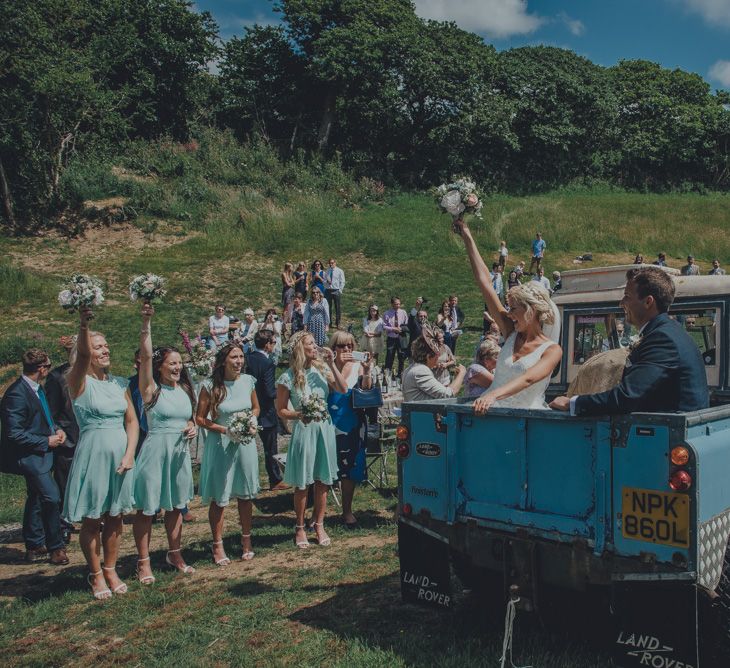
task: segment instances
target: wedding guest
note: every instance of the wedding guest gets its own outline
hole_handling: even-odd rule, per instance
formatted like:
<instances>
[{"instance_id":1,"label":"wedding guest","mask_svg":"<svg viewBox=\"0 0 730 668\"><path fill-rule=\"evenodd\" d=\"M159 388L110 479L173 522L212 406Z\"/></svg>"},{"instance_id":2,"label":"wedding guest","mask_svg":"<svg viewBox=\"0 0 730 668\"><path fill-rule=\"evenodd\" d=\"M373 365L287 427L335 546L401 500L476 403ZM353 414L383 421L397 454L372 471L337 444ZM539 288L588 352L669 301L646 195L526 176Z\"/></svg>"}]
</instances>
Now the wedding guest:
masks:
<instances>
[{"instance_id":1,"label":"wedding guest","mask_svg":"<svg viewBox=\"0 0 730 668\"><path fill-rule=\"evenodd\" d=\"M243 373L244 353L240 346L232 343L225 346L217 352L210 381L203 386L200 392L196 417L197 424L207 430L200 476L199 491L203 504L209 504L209 520L213 539L212 556L214 563L220 567L231 563L224 550L223 543L223 526L224 510L232 499L236 499L241 527L242 560L247 561L254 557L251 539L253 500L259 495L259 466L257 449L254 441L238 443L230 439L228 425L234 413L249 409L257 418L260 410L253 377Z\"/></svg>"},{"instance_id":2,"label":"wedding guest","mask_svg":"<svg viewBox=\"0 0 730 668\"><path fill-rule=\"evenodd\" d=\"M532 276L532 281L536 282L544 288L549 294L551 289L549 280L544 274L544 267L540 266L538 269L536 274Z\"/></svg>"},{"instance_id":3,"label":"wedding guest","mask_svg":"<svg viewBox=\"0 0 730 668\"><path fill-rule=\"evenodd\" d=\"M462 329L465 318L464 312L462 310L459 306L458 296L454 294L449 296L449 305L451 309L451 317L453 324L451 335L452 341L450 346L452 353L456 354L457 339L462 333Z\"/></svg>"},{"instance_id":4,"label":"wedding guest","mask_svg":"<svg viewBox=\"0 0 730 668\"><path fill-rule=\"evenodd\" d=\"M139 387L149 428L145 443L137 459L133 493L136 512L133 529L137 552L137 577L144 586L156 581L151 568L149 551L153 521L160 508L165 511L164 520L168 543L166 563L183 574L192 574L195 569L186 564L181 554L182 512L194 495L192 467L188 442L198 434L194 420L195 398L193 387L178 350L171 347L152 348L151 325L154 309L150 304L144 304L141 310Z\"/></svg>"},{"instance_id":5,"label":"wedding guest","mask_svg":"<svg viewBox=\"0 0 730 668\"><path fill-rule=\"evenodd\" d=\"M535 238L532 242L532 257L529 272L531 273L534 265L539 272L543 260L546 246L546 243L542 236L541 232L537 232Z\"/></svg>"},{"instance_id":6,"label":"wedding guest","mask_svg":"<svg viewBox=\"0 0 730 668\"><path fill-rule=\"evenodd\" d=\"M317 346L325 346L330 323L330 316L328 304L323 298L323 291L315 284L311 291L311 296L305 307L304 312L303 323L306 331L311 333Z\"/></svg>"},{"instance_id":7,"label":"wedding guest","mask_svg":"<svg viewBox=\"0 0 730 668\"><path fill-rule=\"evenodd\" d=\"M363 320L363 334L360 345L363 350L370 353L373 364L377 364L378 356L383 352L383 337L384 325L379 313L379 307L375 304L371 304L368 310L368 313Z\"/></svg>"},{"instance_id":8,"label":"wedding guest","mask_svg":"<svg viewBox=\"0 0 730 668\"><path fill-rule=\"evenodd\" d=\"M472 398L476 398L482 395L491 385L494 379L494 372L500 351L500 346L491 338L485 338L478 347L474 361L467 369L464 382L465 386L465 396Z\"/></svg>"},{"instance_id":9,"label":"wedding guest","mask_svg":"<svg viewBox=\"0 0 730 668\"><path fill-rule=\"evenodd\" d=\"M687 255L687 264L681 268L681 274L685 276L695 276L700 275L699 267L695 262L695 258L691 255Z\"/></svg>"},{"instance_id":10,"label":"wedding guest","mask_svg":"<svg viewBox=\"0 0 730 668\"><path fill-rule=\"evenodd\" d=\"M133 509L133 468L139 428L128 387L128 379L109 375L110 357L109 347L103 333L90 331L89 324L93 316L91 309L82 307L74 361L66 377L70 394L80 430L80 435L70 472L64 501L65 517L72 522L81 522L80 545L90 570L87 578L95 598L99 600L110 598L112 594L125 594L128 588L117 575L116 570L123 515ZM99 560L100 546L104 559L103 568Z\"/></svg>"},{"instance_id":11,"label":"wedding guest","mask_svg":"<svg viewBox=\"0 0 730 668\"><path fill-rule=\"evenodd\" d=\"M428 324L424 324L422 335L411 343L411 358L412 362L403 375L402 390L404 401L408 402L455 397L460 392L466 371L462 365L457 365L455 377L447 387L438 381L434 375L434 370L438 365L440 346L438 342L436 329Z\"/></svg>"},{"instance_id":12,"label":"wedding guest","mask_svg":"<svg viewBox=\"0 0 730 668\"><path fill-rule=\"evenodd\" d=\"M345 284L345 275L343 270L337 266L335 259L330 258L328 262L329 266L325 276L326 296L331 315L334 311L335 327L339 330L341 318L341 297Z\"/></svg>"},{"instance_id":13,"label":"wedding guest","mask_svg":"<svg viewBox=\"0 0 730 668\"><path fill-rule=\"evenodd\" d=\"M50 562L55 565L64 565L69 563L63 539L60 510L61 500L58 486L51 473L54 459L53 451L66 441L66 433L54 423L42 385L52 366L48 353L37 348L32 348L24 352L22 359L22 375L9 386L0 403L0 418L2 429L0 448L3 458L2 472L20 474L25 478L27 494L23 517L22 534L26 549L26 560L32 562L40 560L50 554Z\"/></svg>"},{"instance_id":14,"label":"wedding guest","mask_svg":"<svg viewBox=\"0 0 730 668\"><path fill-rule=\"evenodd\" d=\"M294 276L293 265L291 262L285 262L281 275L282 287L282 306L285 308L292 300L294 296L296 280Z\"/></svg>"},{"instance_id":15,"label":"wedding guest","mask_svg":"<svg viewBox=\"0 0 730 668\"><path fill-rule=\"evenodd\" d=\"M667 266L666 261L666 254L662 252L660 252L657 257L657 259L653 264L657 266Z\"/></svg>"},{"instance_id":16,"label":"wedding guest","mask_svg":"<svg viewBox=\"0 0 730 668\"><path fill-rule=\"evenodd\" d=\"M357 527L357 520L352 511L352 505L356 484L362 482L366 479L365 453L367 433L367 422L363 414L353 408L352 389L358 386L364 390L372 388L371 365L371 357L362 362L354 360L351 353L356 349L355 338L348 332L336 331L330 341L330 347L335 356L335 364L347 386L347 392L331 391L328 400L329 411L335 428L338 471L342 494L342 520L346 528L351 529Z\"/></svg>"},{"instance_id":17,"label":"wedding guest","mask_svg":"<svg viewBox=\"0 0 730 668\"><path fill-rule=\"evenodd\" d=\"M270 490L275 491L290 489L283 481L279 464L275 458L278 452L278 421L275 404L276 394L275 376L276 366L272 356L275 344L273 333L267 330L260 330L255 336L255 350L245 356L245 365L248 372L255 380L255 389L260 409L259 418L259 423L262 428L260 435L263 447L265 464L269 482Z\"/></svg>"},{"instance_id":18,"label":"wedding guest","mask_svg":"<svg viewBox=\"0 0 730 668\"><path fill-rule=\"evenodd\" d=\"M308 488L314 484L314 508L312 518L318 544L325 547L331 542L324 528L328 488L337 477L337 462L335 430L329 415L318 421L310 421L304 418L301 409L303 396L317 396L327 402L331 389L345 394L348 388L337 367L331 350L325 348L320 359L318 347L311 333L299 332L290 340L290 368L278 379L276 406L279 417L285 420L296 420L290 441L284 481L294 487L294 507L296 515L295 544L300 549L309 548L304 521ZM294 409L288 408L290 400Z\"/></svg>"},{"instance_id":19,"label":"wedding guest","mask_svg":"<svg viewBox=\"0 0 730 668\"><path fill-rule=\"evenodd\" d=\"M326 287L325 282L325 277L321 260L314 260L311 266L310 279L310 291L316 286L324 296Z\"/></svg>"},{"instance_id":20,"label":"wedding guest","mask_svg":"<svg viewBox=\"0 0 730 668\"><path fill-rule=\"evenodd\" d=\"M642 254L636 254L633 264L642 264L644 263L644 259Z\"/></svg>"},{"instance_id":21,"label":"wedding guest","mask_svg":"<svg viewBox=\"0 0 730 668\"><path fill-rule=\"evenodd\" d=\"M495 292L499 295L500 301L504 302L504 289L503 285L502 272L501 268L498 263L493 263L491 275L492 277L492 281Z\"/></svg>"},{"instance_id":22,"label":"wedding guest","mask_svg":"<svg viewBox=\"0 0 730 668\"><path fill-rule=\"evenodd\" d=\"M551 290L551 294L561 290L562 288L562 280L561 275L559 271L553 271L552 274L553 281L553 285Z\"/></svg>"},{"instance_id":23,"label":"wedding guest","mask_svg":"<svg viewBox=\"0 0 730 668\"><path fill-rule=\"evenodd\" d=\"M503 272L506 266L509 252L506 243L506 241L502 240L498 251L498 263Z\"/></svg>"},{"instance_id":24,"label":"wedding guest","mask_svg":"<svg viewBox=\"0 0 730 668\"><path fill-rule=\"evenodd\" d=\"M725 270L720 267L720 263L718 259L713 259L712 264L712 269L708 273L708 275L724 275L726 274Z\"/></svg>"},{"instance_id":25,"label":"wedding guest","mask_svg":"<svg viewBox=\"0 0 730 668\"><path fill-rule=\"evenodd\" d=\"M305 330L304 321L305 308L304 303L304 294L297 292L292 302L289 306L288 317L288 321L290 325L290 334L292 335L297 332Z\"/></svg>"},{"instance_id":26,"label":"wedding guest","mask_svg":"<svg viewBox=\"0 0 730 668\"><path fill-rule=\"evenodd\" d=\"M222 345L227 342L230 326L230 320L229 316L225 315L225 306L219 303L215 307L215 314L210 316L209 321L209 332L208 347L214 349Z\"/></svg>"},{"instance_id":27,"label":"wedding guest","mask_svg":"<svg viewBox=\"0 0 730 668\"><path fill-rule=\"evenodd\" d=\"M428 322L428 313L424 310L420 310L415 314L409 315L408 324L410 339L411 342L420 336L421 336L423 324Z\"/></svg>"},{"instance_id":28,"label":"wedding guest","mask_svg":"<svg viewBox=\"0 0 730 668\"><path fill-rule=\"evenodd\" d=\"M297 263L297 267L293 274L295 280L294 291L302 296L308 294L309 290L308 279L308 274L305 262L301 261Z\"/></svg>"},{"instance_id":29,"label":"wedding guest","mask_svg":"<svg viewBox=\"0 0 730 668\"><path fill-rule=\"evenodd\" d=\"M54 423L67 434L63 445L53 449L53 476L59 488L61 502L64 497L69 473L79 434L78 424L72 406L65 375L71 365L71 354L76 342L76 336L61 336L59 342L69 360L50 371L45 382L45 390L48 404ZM64 543L69 544L71 533L74 529L74 525L63 518L63 507L61 507L61 516L62 532Z\"/></svg>"},{"instance_id":30,"label":"wedding guest","mask_svg":"<svg viewBox=\"0 0 730 668\"><path fill-rule=\"evenodd\" d=\"M452 316L452 311L449 300L444 300L437 314L435 323L438 328L442 331L445 344L451 349L453 344L453 332L455 329L455 325Z\"/></svg>"},{"instance_id":31,"label":"wedding guest","mask_svg":"<svg viewBox=\"0 0 730 668\"><path fill-rule=\"evenodd\" d=\"M398 358L398 369L397 376L401 377L403 370L405 355L400 344L400 336L403 329L407 327L408 317L406 311L401 308L401 300L397 297L391 297L391 308L383 315L383 328L386 334L386 358L384 367L387 371L392 369L396 354Z\"/></svg>"},{"instance_id":32,"label":"wedding guest","mask_svg":"<svg viewBox=\"0 0 730 668\"><path fill-rule=\"evenodd\" d=\"M241 328L239 334L240 339L243 346L244 353L249 352L253 347L254 337L259 328L259 323L256 321L254 311L250 307L243 310L243 320L241 324Z\"/></svg>"},{"instance_id":33,"label":"wedding guest","mask_svg":"<svg viewBox=\"0 0 730 668\"><path fill-rule=\"evenodd\" d=\"M521 284L516 270L511 270L508 276L507 285L507 290L508 290L515 286Z\"/></svg>"},{"instance_id":34,"label":"wedding guest","mask_svg":"<svg viewBox=\"0 0 730 668\"><path fill-rule=\"evenodd\" d=\"M282 353L282 324L278 317L275 309L267 309L264 320L260 325L258 331L266 331L271 332L274 342L274 347L271 356L275 366L277 366ZM255 347L255 336L254 338L254 349Z\"/></svg>"},{"instance_id":35,"label":"wedding guest","mask_svg":"<svg viewBox=\"0 0 730 668\"><path fill-rule=\"evenodd\" d=\"M521 281L525 273L525 262L520 260L513 270L515 272L517 280Z\"/></svg>"},{"instance_id":36,"label":"wedding guest","mask_svg":"<svg viewBox=\"0 0 730 668\"><path fill-rule=\"evenodd\" d=\"M440 350L437 367L433 372L437 380L447 387L451 381L451 376L450 369L456 366L456 360L450 348L444 343L444 333L440 330L436 330L436 334Z\"/></svg>"}]
</instances>

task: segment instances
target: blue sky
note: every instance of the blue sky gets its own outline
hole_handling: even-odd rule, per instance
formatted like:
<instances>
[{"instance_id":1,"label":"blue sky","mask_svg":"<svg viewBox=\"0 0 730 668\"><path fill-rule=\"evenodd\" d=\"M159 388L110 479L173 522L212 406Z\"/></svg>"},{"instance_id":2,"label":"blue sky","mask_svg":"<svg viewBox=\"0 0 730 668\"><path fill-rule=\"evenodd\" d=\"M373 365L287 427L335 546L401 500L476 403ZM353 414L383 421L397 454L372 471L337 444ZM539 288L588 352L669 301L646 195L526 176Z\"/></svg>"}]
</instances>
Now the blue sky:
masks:
<instances>
[{"instance_id":1,"label":"blue sky","mask_svg":"<svg viewBox=\"0 0 730 668\"><path fill-rule=\"evenodd\" d=\"M518 46L543 44L568 48L598 64L610 66L622 59L644 59L656 62L667 68L679 68L700 74L715 88L730 89L730 0L415 0L416 10L421 17L455 21L461 28L477 33L500 50ZM270 0L194 0L198 9L210 11L218 23L223 38L242 34L246 25L275 23L279 20Z\"/></svg>"}]
</instances>

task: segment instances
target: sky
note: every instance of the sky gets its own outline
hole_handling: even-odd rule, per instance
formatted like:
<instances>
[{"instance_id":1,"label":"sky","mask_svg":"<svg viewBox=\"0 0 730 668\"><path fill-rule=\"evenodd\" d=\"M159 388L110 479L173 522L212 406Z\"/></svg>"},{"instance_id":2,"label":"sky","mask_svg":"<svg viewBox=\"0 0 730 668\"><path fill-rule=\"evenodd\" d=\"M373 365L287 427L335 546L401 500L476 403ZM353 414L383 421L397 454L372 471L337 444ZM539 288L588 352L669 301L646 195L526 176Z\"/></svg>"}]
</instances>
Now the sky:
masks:
<instances>
[{"instance_id":1,"label":"sky","mask_svg":"<svg viewBox=\"0 0 730 668\"><path fill-rule=\"evenodd\" d=\"M678 68L699 74L715 89L730 89L730 0L414 0L417 14L421 17L457 23L462 29L477 33L499 50L528 45L547 45L570 49L600 65L611 66L623 59L646 59L671 69ZM279 15L272 11L273 0L195 0L196 9L209 11L217 21L222 39L243 35L246 25L279 23Z\"/></svg>"}]
</instances>

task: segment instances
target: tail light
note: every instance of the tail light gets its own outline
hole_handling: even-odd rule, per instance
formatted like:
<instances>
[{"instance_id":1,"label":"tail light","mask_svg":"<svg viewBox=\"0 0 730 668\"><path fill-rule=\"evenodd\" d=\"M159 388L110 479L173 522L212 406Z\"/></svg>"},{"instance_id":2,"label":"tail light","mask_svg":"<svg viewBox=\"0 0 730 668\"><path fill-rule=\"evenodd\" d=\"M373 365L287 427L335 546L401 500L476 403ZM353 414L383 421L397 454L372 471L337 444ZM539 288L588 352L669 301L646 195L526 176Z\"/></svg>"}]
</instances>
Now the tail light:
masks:
<instances>
[{"instance_id":1,"label":"tail light","mask_svg":"<svg viewBox=\"0 0 730 668\"><path fill-rule=\"evenodd\" d=\"M676 491L686 491L692 486L692 478L688 472L684 470L676 470L670 477L669 484L672 489Z\"/></svg>"},{"instance_id":2,"label":"tail light","mask_svg":"<svg viewBox=\"0 0 730 668\"><path fill-rule=\"evenodd\" d=\"M410 445L406 441L402 441L398 443L397 450L398 457L403 458L408 457L410 450Z\"/></svg>"},{"instance_id":3,"label":"tail light","mask_svg":"<svg viewBox=\"0 0 730 668\"><path fill-rule=\"evenodd\" d=\"M407 425L399 424L396 429L396 436L397 440L404 441L409 439L409 431Z\"/></svg>"},{"instance_id":4,"label":"tail light","mask_svg":"<svg viewBox=\"0 0 730 668\"><path fill-rule=\"evenodd\" d=\"M682 446L678 446L673 448L670 454L671 463L676 466L685 466L689 462L690 456L689 451L686 447Z\"/></svg>"},{"instance_id":5,"label":"tail light","mask_svg":"<svg viewBox=\"0 0 730 668\"><path fill-rule=\"evenodd\" d=\"M407 503L404 503L402 507L402 514L405 516L410 516L412 513L412 508L411 504Z\"/></svg>"}]
</instances>

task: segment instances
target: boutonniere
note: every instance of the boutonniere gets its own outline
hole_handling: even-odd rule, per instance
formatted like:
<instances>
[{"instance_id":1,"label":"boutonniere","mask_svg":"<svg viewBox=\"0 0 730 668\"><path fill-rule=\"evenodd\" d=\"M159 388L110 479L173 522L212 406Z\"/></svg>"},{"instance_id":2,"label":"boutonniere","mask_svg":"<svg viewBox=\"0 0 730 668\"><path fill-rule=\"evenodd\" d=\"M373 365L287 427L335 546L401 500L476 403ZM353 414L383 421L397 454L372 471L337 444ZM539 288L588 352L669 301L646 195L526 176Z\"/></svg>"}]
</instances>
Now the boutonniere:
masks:
<instances>
[{"instance_id":1,"label":"boutonniere","mask_svg":"<svg viewBox=\"0 0 730 668\"><path fill-rule=\"evenodd\" d=\"M638 348L642 341L642 337L636 336L637 337L632 337L629 347L630 352L632 352L636 349Z\"/></svg>"}]
</instances>

